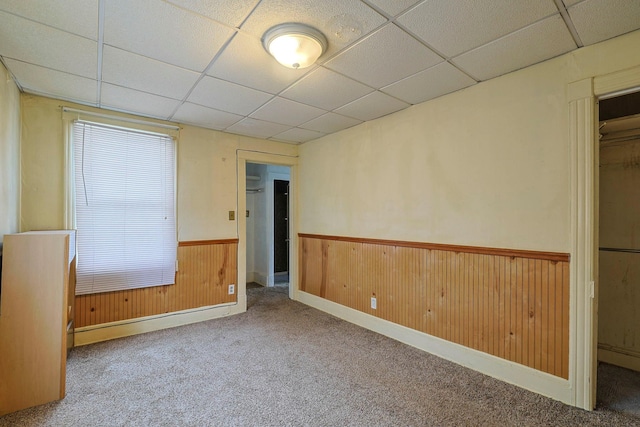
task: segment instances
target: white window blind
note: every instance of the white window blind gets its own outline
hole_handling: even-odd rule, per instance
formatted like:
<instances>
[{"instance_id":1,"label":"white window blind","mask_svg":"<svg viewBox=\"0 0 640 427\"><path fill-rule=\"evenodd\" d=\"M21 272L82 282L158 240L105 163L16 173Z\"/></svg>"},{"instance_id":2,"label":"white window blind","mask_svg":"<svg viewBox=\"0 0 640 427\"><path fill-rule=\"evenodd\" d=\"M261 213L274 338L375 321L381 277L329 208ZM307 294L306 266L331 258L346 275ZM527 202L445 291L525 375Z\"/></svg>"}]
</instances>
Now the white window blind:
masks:
<instances>
[{"instance_id":1,"label":"white window blind","mask_svg":"<svg viewBox=\"0 0 640 427\"><path fill-rule=\"evenodd\" d=\"M175 143L169 136L149 133L77 121L73 125L73 142L75 194L75 216L78 250L76 295L171 284L174 284L176 252L175 199L174 195Z\"/></svg>"}]
</instances>

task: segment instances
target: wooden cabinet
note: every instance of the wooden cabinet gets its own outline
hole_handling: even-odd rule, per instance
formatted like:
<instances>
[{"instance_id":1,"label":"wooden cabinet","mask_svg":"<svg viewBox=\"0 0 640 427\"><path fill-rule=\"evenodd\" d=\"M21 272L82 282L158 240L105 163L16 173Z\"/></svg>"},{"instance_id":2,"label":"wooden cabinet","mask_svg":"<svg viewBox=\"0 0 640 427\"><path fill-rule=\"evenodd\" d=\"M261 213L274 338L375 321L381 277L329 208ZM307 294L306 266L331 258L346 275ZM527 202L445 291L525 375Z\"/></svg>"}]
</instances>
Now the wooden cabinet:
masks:
<instances>
[{"instance_id":1,"label":"wooden cabinet","mask_svg":"<svg viewBox=\"0 0 640 427\"><path fill-rule=\"evenodd\" d=\"M5 235L3 244L2 279L0 290L0 415L63 398L65 394L66 366L67 351L73 344L73 326L75 282L75 231L68 230L33 232Z\"/></svg>"}]
</instances>

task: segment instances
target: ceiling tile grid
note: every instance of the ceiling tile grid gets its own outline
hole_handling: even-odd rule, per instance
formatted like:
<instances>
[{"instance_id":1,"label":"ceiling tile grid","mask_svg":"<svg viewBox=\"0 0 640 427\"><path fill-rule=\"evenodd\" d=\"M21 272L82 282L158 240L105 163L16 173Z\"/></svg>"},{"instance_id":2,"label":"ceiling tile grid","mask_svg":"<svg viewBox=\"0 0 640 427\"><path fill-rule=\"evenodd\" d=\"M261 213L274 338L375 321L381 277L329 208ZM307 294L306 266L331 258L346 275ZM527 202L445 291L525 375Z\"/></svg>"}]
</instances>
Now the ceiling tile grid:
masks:
<instances>
[{"instance_id":1,"label":"ceiling tile grid","mask_svg":"<svg viewBox=\"0 0 640 427\"><path fill-rule=\"evenodd\" d=\"M378 91L376 91L346 105L336 110L334 112L363 121L369 121L387 115L405 108L409 106L409 104Z\"/></svg>"},{"instance_id":2,"label":"ceiling tile grid","mask_svg":"<svg viewBox=\"0 0 640 427\"><path fill-rule=\"evenodd\" d=\"M103 51L102 72L103 81L109 83L175 99L182 100L189 92L201 75L195 72L109 46L105 46Z\"/></svg>"},{"instance_id":3,"label":"ceiling tile grid","mask_svg":"<svg viewBox=\"0 0 640 427\"><path fill-rule=\"evenodd\" d=\"M568 7L580 2L585 1L583 0L562 0L565 7Z\"/></svg>"},{"instance_id":4,"label":"ceiling tile grid","mask_svg":"<svg viewBox=\"0 0 640 427\"><path fill-rule=\"evenodd\" d=\"M208 107L228 112L245 116L250 114L273 97L273 95L233 83L207 76L205 76L196 86L189 97L188 101Z\"/></svg>"},{"instance_id":5,"label":"ceiling tile grid","mask_svg":"<svg viewBox=\"0 0 640 427\"><path fill-rule=\"evenodd\" d=\"M280 92L302 77L311 70L309 68L296 70L284 67L275 61L264 49L259 39L242 33L237 33L228 45L212 65L207 74L220 79L230 81L255 89L275 94Z\"/></svg>"},{"instance_id":6,"label":"ceiling tile grid","mask_svg":"<svg viewBox=\"0 0 640 427\"><path fill-rule=\"evenodd\" d=\"M225 130L232 133L266 139L289 130L291 126L284 125L260 120L254 118L246 117Z\"/></svg>"},{"instance_id":7,"label":"ceiling tile grid","mask_svg":"<svg viewBox=\"0 0 640 427\"><path fill-rule=\"evenodd\" d=\"M173 119L186 124L190 124L217 130L222 130L230 126L243 119L243 116L222 111L217 110L188 102L181 104L177 111L173 116Z\"/></svg>"},{"instance_id":8,"label":"ceiling tile grid","mask_svg":"<svg viewBox=\"0 0 640 427\"><path fill-rule=\"evenodd\" d=\"M97 105L97 81L95 80L23 62L10 59L5 59L6 65L16 74L21 75L21 84L24 90L37 94L78 102L79 101L84 104Z\"/></svg>"},{"instance_id":9,"label":"ceiling tile grid","mask_svg":"<svg viewBox=\"0 0 640 427\"><path fill-rule=\"evenodd\" d=\"M410 7L420 2L420 0L366 0L368 4L373 5L371 6L376 7L384 13L390 16L395 16L401 12L405 11Z\"/></svg>"},{"instance_id":10,"label":"ceiling tile grid","mask_svg":"<svg viewBox=\"0 0 640 427\"><path fill-rule=\"evenodd\" d=\"M480 80L486 80L516 70L570 51L577 47L562 18L558 14L541 21L454 58L453 62L470 75Z\"/></svg>"},{"instance_id":11,"label":"ceiling tile grid","mask_svg":"<svg viewBox=\"0 0 640 427\"><path fill-rule=\"evenodd\" d=\"M368 86L323 67L318 67L317 69L302 78L281 93L281 96L296 101L328 110L332 110L357 99L375 90Z\"/></svg>"},{"instance_id":12,"label":"ceiling tile grid","mask_svg":"<svg viewBox=\"0 0 640 427\"><path fill-rule=\"evenodd\" d=\"M218 0L167 0L167 2L199 14L223 24L234 28L240 26L259 2L259 0L237 0L222 2Z\"/></svg>"},{"instance_id":13,"label":"ceiling tile grid","mask_svg":"<svg viewBox=\"0 0 640 427\"><path fill-rule=\"evenodd\" d=\"M446 61L382 88L382 91L410 104L417 104L464 88L476 84L475 80Z\"/></svg>"},{"instance_id":14,"label":"ceiling tile grid","mask_svg":"<svg viewBox=\"0 0 640 427\"><path fill-rule=\"evenodd\" d=\"M569 14L583 42L587 45L593 44L637 29L640 25L640 1L636 0L587 0L576 4L568 9Z\"/></svg>"},{"instance_id":15,"label":"ceiling tile grid","mask_svg":"<svg viewBox=\"0 0 640 427\"><path fill-rule=\"evenodd\" d=\"M378 89L443 61L442 58L395 25L389 24L356 44L326 63L326 67Z\"/></svg>"},{"instance_id":16,"label":"ceiling tile grid","mask_svg":"<svg viewBox=\"0 0 640 427\"><path fill-rule=\"evenodd\" d=\"M0 10L8 12L64 31L97 41L98 35L98 0L56 0L33 2L35 1L15 0L3 0L0 4Z\"/></svg>"},{"instance_id":17,"label":"ceiling tile grid","mask_svg":"<svg viewBox=\"0 0 640 427\"><path fill-rule=\"evenodd\" d=\"M101 104L104 107L120 111L131 113L138 113L142 115L154 118L165 119L169 118L180 105L179 101L168 98L131 89L105 83L103 83L101 93L102 93Z\"/></svg>"},{"instance_id":18,"label":"ceiling tile grid","mask_svg":"<svg viewBox=\"0 0 640 427\"><path fill-rule=\"evenodd\" d=\"M320 132L299 128L292 128L275 136L271 139L285 142L296 143L301 143L320 138L326 134Z\"/></svg>"},{"instance_id":19,"label":"ceiling tile grid","mask_svg":"<svg viewBox=\"0 0 640 427\"><path fill-rule=\"evenodd\" d=\"M0 11L0 56L68 73L90 78L96 78L97 68L96 62L98 49L96 41L91 40L30 20Z\"/></svg>"},{"instance_id":20,"label":"ceiling tile grid","mask_svg":"<svg viewBox=\"0 0 640 427\"><path fill-rule=\"evenodd\" d=\"M588 45L640 29L640 0L232 0L29 0L4 0L0 2L0 58L23 91L69 101L249 136L293 143L302 143L470 86ZM261 38L267 29L284 22L301 22L319 29L328 39L328 49L314 66L297 70L282 67L263 49Z\"/></svg>"},{"instance_id":21,"label":"ceiling tile grid","mask_svg":"<svg viewBox=\"0 0 640 427\"><path fill-rule=\"evenodd\" d=\"M251 117L267 121L293 126L297 126L321 115L327 112L324 110L279 97L276 97L251 114Z\"/></svg>"},{"instance_id":22,"label":"ceiling tile grid","mask_svg":"<svg viewBox=\"0 0 640 427\"><path fill-rule=\"evenodd\" d=\"M553 0L467 0L445 1L428 0L398 18L398 22L432 47L448 57L452 57L482 45L519 29L549 15L559 12Z\"/></svg>"},{"instance_id":23,"label":"ceiling tile grid","mask_svg":"<svg viewBox=\"0 0 640 427\"><path fill-rule=\"evenodd\" d=\"M203 72L214 56L233 34L233 30L212 20L159 0L110 0L105 3L104 30L104 40L106 44L177 66L199 72Z\"/></svg>"},{"instance_id":24,"label":"ceiling tile grid","mask_svg":"<svg viewBox=\"0 0 640 427\"><path fill-rule=\"evenodd\" d=\"M358 124L362 123L362 121L335 113L330 112L320 116L303 124L299 127L327 134L329 134L352 127Z\"/></svg>"}]
</instances>

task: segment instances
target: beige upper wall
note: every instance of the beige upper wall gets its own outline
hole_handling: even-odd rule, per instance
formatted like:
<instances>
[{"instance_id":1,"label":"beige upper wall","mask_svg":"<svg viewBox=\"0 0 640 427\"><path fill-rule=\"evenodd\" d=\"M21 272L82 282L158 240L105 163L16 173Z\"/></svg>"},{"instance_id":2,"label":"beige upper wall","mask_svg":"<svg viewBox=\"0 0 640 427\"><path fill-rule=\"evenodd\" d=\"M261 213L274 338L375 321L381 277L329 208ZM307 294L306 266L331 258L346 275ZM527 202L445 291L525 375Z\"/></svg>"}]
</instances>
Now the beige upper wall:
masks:
<instances>
[{"instance_id":1,"label":"beige upper wall","mask_svg":"<svg viewBox=\"0 0 640 427\"><path fill-rule=\"evenodd\" d=\"M567 83L640 65L640 32L635 32L474 86L391 115L300 146L299 232L506 248L570 252L570 194Z\"/></svg>"},{"instance_id":2,"label":"beige upper wall","mask_svg":"<svg viewBox=\"0 0 640 427\"><path fill-rule=\"evenodd\" d=\"M53 100L22 94L22 170L21 174L22 184L21 196L22 202L22 207L20 227L21 231L64 228L64 177L65 149L63 139L62 112L60 107L61 103Z\"/></svg>"},{"instance_id":3,"label":"beige upper wall","mask_svg":"<svg viewBox=\"0 0 640 427\"><path fill-rule=\"evenodd\" d=\"M178 232L180 241L237 237L237 221L228 221L228 211L237 209L237 150L259 151L296 157L298 146L246 137L194 127L184 126L180 133L178 156Z\"/></svg>"},{"instance_id":4,"label":"beige upper wall","mask_svg":"<svg viewBox=\"0 0 640 427\"><path fill-rule=\"evenodd\" d=\"M20 95L19 90L4 66L0 62L0 76L1 80L0 87L0 247L3 234L16 233L19 229L20 197Z\"/></svg>"},{"instance_id":5,"label":"beige upper wall","mask_svg":"<svg viewBox=\"0 0 640 427\"><path fill-rule=\"evenodd\" d=\"M181 127L177 148L177 187L178 239L182 241L233 238L237 237L237 222L228 220L228 211L237 209L236 150L253 150L293 156L297 155L297 146L224 133L185 125ZM61 105L91 111L98 110L57 100L30 95L22 95L22 203L21 230L64 228L65 209L64 184L65 146ZM117 113L101 110L103 114L115 115Z\"/></svg>"}]
</instances>

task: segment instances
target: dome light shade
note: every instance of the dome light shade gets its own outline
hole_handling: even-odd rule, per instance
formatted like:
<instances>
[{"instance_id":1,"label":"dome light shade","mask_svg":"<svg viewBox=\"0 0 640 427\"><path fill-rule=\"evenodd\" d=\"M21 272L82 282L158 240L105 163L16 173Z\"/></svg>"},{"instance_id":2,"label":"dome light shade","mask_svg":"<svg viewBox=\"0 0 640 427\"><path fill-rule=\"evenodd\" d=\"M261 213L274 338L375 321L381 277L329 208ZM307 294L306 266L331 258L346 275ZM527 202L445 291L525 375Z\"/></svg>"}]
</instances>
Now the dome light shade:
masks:
<instances>
[{"instance_id":1,"label":"dome light shade","mask_svg":"<svg viewBox=\"0 0 640 427\"><path fill-rule=\"evenodd\" d=\"M271 54L278 62L287 67L295 69L308 67L315 63L318 58L324 53L327 45L327 41L323 34L316 29L303 24L292 23L278 25L268 30L263 37L262 41L265 50Z\"/></svg>"}]
</instances>

